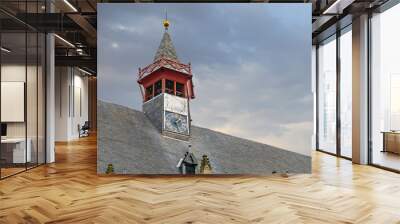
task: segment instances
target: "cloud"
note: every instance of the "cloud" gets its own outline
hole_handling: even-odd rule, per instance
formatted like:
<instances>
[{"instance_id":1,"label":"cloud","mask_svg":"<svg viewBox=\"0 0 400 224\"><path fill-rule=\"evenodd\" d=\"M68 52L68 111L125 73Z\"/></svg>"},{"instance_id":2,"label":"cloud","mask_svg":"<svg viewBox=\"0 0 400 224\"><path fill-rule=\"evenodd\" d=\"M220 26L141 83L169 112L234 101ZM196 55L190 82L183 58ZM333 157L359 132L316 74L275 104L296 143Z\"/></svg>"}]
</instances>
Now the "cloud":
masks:
<instances>
[{"instance_id":1,"label":"cloud","mask_svg":"<svg viewBox=\"0 0 400 224\"><path fill-rule=\"evenodd\" d=\"M112 48L116 48L114 49L119 48L119 44L114 42L111 44Z\"/></svg>"},{"instance_id":2,"label":"cloud","mask_svg":"<svg viewBox=\"0 0 400 224\"><path fill-rule=\"evenodd\" d=\"M312 120L313 99L311 93L311 42L310 7L306 4L220 4L99 4L98 21L99 45L98 50L99 98L141 110L141 96L136 81L138 68L143 67L151 63L164 31L162 25L166 8L171 25L169 31L180 59L184 63L191 62L193 72L196 97L191 103L191 112L194 124L309 155L311 150ZM117 43L119 47L117 52L112 43Z\"/></svg>"}]
</instances>

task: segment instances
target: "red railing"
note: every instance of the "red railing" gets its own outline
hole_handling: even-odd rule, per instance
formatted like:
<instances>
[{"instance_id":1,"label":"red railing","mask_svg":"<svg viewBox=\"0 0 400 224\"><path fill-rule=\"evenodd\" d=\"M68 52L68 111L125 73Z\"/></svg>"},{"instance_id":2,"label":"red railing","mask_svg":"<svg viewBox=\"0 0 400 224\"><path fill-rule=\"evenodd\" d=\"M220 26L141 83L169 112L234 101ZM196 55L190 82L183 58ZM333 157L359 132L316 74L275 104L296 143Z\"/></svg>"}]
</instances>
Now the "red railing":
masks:
<instances>
[{"instance_id":1,"label":"red railing","mask_svg":"<svg viewBox=\"0 0 400 224\"><path fill-rule=\"evenodd\" d=\"M161 58L156 61L142 69L140 68L139 67L138 79L140 79L151 73L156 70L162 67L165 67L171 69L191 75L191 67L190 63L186 65L187 64L183 64L176 61L165 58Z\"/></svg>"}]
</instances>

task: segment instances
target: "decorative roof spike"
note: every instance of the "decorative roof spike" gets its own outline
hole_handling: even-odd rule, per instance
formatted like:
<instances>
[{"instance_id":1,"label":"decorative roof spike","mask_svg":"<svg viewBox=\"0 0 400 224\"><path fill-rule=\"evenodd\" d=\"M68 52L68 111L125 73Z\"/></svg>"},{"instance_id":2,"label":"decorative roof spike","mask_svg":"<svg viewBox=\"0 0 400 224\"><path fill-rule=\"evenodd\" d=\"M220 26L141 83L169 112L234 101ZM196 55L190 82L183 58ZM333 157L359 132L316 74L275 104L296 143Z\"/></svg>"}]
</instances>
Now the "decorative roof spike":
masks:
<instances>
[{"instance_id":1,"label":"decorative roof spike","mask_svg":"<svg viewBox=\"0 0 400 224\"><path fill-rule=\"evenodd\" d=\"M163 21L163 25L165 29L165 31L167 31L169 26L169 21L167 15L167 10L166 12L165 19Z\"/></svg>"},{"instance_id":2,"label":"decorative roof spike","mask_svg":"<svg viewBox=\"0 0 400 224\"><path fill-rule=\"evenodd\" d=\"M154 62L155 61L161 58L165 58L177 61L179 61L176 51L174 47L170 36L168 33L169 32L164 32L164 34L161 41L158 49L154 58Z\"/></svg>"}]
</instances>

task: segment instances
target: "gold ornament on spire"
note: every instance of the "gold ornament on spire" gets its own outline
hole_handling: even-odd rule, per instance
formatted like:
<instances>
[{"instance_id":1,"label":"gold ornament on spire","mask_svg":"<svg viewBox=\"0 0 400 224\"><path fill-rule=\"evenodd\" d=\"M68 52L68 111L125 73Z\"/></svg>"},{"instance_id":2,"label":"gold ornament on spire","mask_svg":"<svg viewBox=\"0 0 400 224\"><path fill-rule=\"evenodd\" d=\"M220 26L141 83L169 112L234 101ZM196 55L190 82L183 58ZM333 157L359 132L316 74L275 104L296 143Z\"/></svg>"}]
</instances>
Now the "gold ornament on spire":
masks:
<instances>
[{"instance_id":1,"label":"gold ornament on spire","mask_svg":"<svg viewBox=\"0 0 400 224\"><path fill-rule=\"evenodd\" d=\"M167 10L165 13L165 19L163 21L163 25L166 31L167 30L168 30L169 25L170 25L167 15Z\"/></svg>"},{"instance_id":2,"label":"gold ornament on spire","mask_svg":"<svg viewBox=\"0 0 400 224\"><path fill-rule=\"evenodd\" d=\"M166 31L167 30L168 30L169 25L169 21L166 19L163 20L163 25Z\"/></svg>"}]
</instances>

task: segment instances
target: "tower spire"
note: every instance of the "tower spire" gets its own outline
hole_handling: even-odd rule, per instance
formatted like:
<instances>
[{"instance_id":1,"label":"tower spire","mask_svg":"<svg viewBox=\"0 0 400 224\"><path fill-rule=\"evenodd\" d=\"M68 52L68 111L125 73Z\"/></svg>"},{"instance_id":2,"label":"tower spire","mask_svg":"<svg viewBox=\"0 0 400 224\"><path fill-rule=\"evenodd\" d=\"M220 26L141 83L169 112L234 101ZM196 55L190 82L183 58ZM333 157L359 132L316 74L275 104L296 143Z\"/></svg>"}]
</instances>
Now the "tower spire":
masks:
<instances>
[{"instance_id":1,"label":"tower spire","mask_svg":"<svg viewBox=\"0 0 400 224\"><path fill-rule=\"evenodd\" d=\"M158 49L154 58L154 62L155 61L161 58L167 58L172 60L179 61L177 54L175 49L168 31L168 28L170 24L167 16L167 9L165 12L165 18L163 21L163 25L165 29L163 36Z\"/></svg>"}]
</instances>

